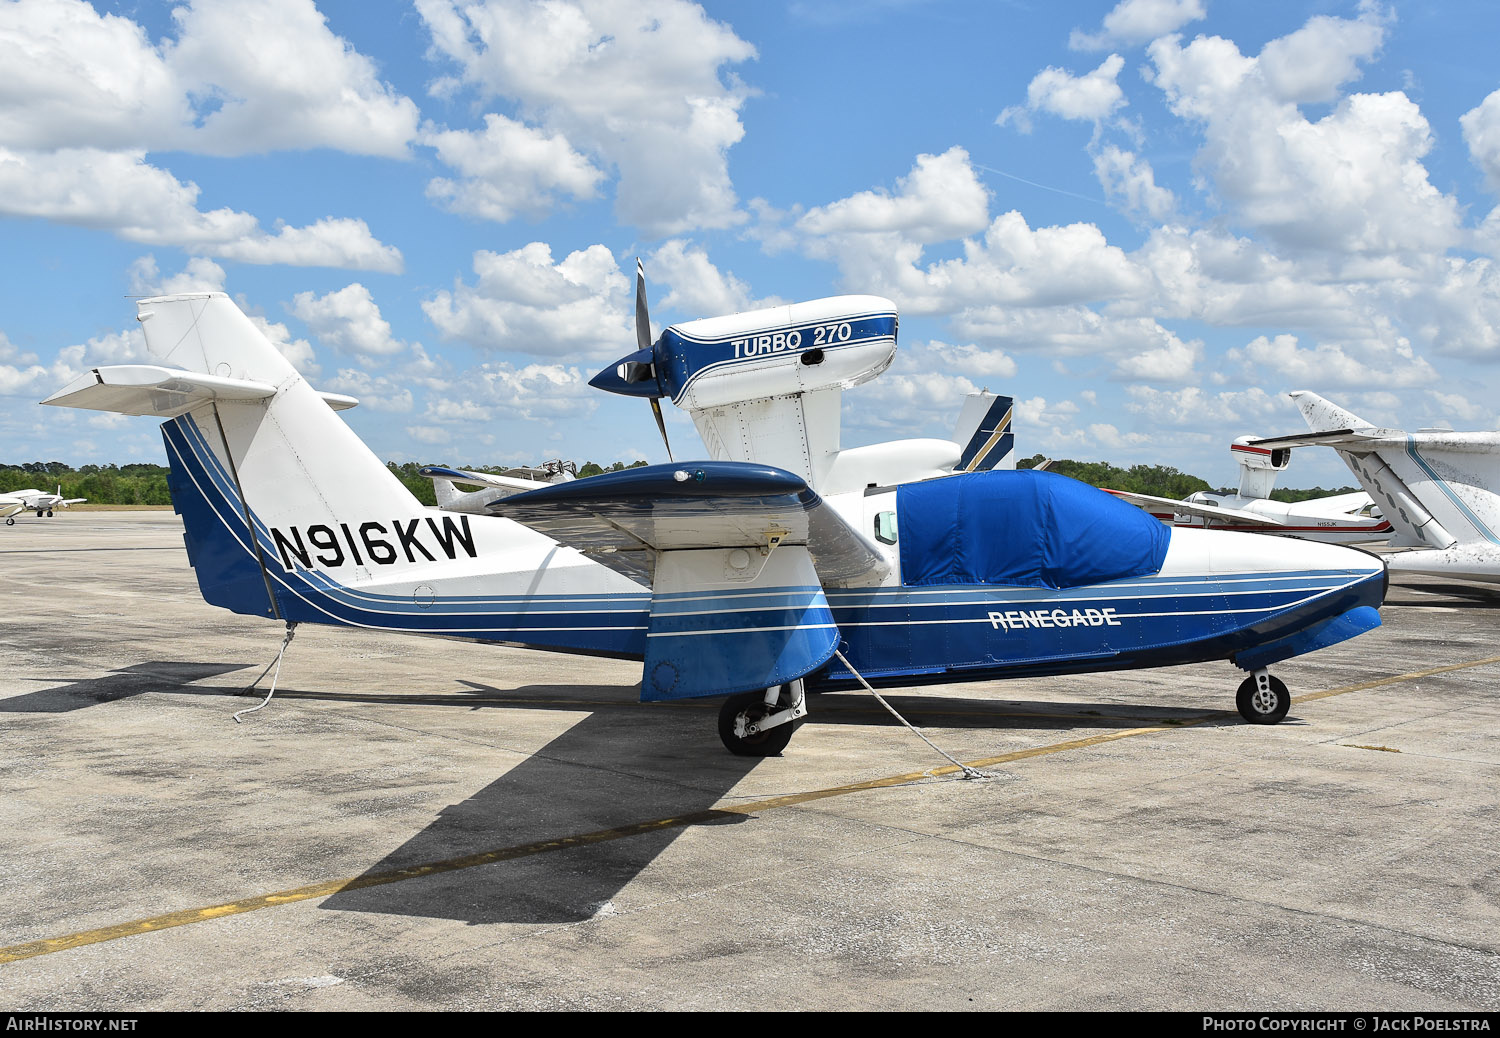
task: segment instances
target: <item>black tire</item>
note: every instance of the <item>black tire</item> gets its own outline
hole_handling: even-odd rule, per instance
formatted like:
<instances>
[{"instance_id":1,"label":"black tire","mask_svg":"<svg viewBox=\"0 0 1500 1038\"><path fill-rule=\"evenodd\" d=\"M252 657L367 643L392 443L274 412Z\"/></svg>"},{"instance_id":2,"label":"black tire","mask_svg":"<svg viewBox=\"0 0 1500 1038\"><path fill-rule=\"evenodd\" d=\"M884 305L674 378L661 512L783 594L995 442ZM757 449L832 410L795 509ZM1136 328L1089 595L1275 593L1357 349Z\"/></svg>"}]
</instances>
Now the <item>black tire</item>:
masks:
<instances>
[{"instance_id":1,"label":"black tire","mask_svg":"<svg viewBox=\"0 0 1500 1038\"><path fill-rule=\"evenodd\" d=\"M15 521L14 517L7 517L5 521L7 526L11 526L15 525Z\"/></svg>"},{"instance_id":2,"label":"black tire","mask_svg":"<svg viewBox=\"0 0 1500 1038\"><path fill-rule=\"evenodd\" d=\"M725 747L737 756L758 757L779 756L788 744L796 728L800 726L800 719L744 738L734 735L735 722L742 713L750 720L757 720L787 705L779 700L776 708L769 708L764 704L764 691L753 691L728 697L722 705L718 720L719 735Z\"/></svg>"},{"instance_id":3,"label":"black tire","mask_svg":"<svg viewBox=\"0 0 1500 1038\"><path fill-rule=\"evenodd\" d=\"M48 509L45 515L49 518L53 517L53 510Z\"/></svg>"},{"instance_id":4,"label":"black tire","mask_svg":"<svg viewBox=\"0 0 1500 1038\"><path fill-rule=\"evenodd\" d=\"M1237 708L1244 719L1251 724L1277 724L1286 717L1291 704L1291 697L1287 686L1275 676L1268 676L1269 694L1259 694L1256 679L1253 674L1239 686L1236 697Z\"/></svg>"}]
</instances>

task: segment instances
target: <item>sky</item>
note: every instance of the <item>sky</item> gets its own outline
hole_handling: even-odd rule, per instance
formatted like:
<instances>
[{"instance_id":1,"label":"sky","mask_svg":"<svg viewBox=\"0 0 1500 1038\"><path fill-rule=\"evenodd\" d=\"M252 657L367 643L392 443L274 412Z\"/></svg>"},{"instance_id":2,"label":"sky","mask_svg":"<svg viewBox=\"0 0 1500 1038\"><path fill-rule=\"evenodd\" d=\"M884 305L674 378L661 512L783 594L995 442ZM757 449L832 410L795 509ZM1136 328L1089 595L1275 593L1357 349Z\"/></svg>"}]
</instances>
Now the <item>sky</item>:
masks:
<instances>
[{"instance_id":1,"label":"sky","mask_svg":"<svg viewBox=\"0 0 1500 1038\"><path fill-rule=\"evenodd\" d=\"M950 433L965 394L981 388L1015 397L1018 454L1176 466L1219 485L1234 482L1229 440L1304 429L1288 390L1313 389L1380 426L1500 429L1500 81L1493 60L1500 8L1489 0L1434 2L855 0L0 0L0 463L165 461L155 422L36 404L89 367L146 359L132 297L206 288L228 292L316 387L361 399L344 417L382 459L460 465L667 459L646 402L589 389L591 375L633 350L633 266L642 258L655 326L843 292L887 296L901 309L900 351L889 372L844 394L844 446ZM1283 484L1336 486L1352 480L1330 450L1301 451ZM703 452L688 416L666 407L677 458Z\"/></svg>"}]
</instances>

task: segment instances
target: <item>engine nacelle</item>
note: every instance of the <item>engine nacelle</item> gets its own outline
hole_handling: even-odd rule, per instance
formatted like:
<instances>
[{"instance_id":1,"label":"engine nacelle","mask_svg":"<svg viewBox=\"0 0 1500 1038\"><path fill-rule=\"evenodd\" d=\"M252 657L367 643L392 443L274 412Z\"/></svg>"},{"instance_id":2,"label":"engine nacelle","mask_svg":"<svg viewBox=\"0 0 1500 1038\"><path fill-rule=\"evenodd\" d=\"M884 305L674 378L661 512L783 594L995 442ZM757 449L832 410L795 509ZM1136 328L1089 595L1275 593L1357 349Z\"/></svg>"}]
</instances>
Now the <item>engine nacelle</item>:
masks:
<instances>
[{"instance_id":1,"label":"engine nacelle","mask_svg":"<svg viewBox=\"0 0 1500 1038\"><path fill-rule=\"evenodd\" d=\"M661 385L676 405L690 411L742 401L852 387L874 378L889 366L895 355L898 318L893 302L874 296L842 296L673 325L665 330L655 348Z\"/></svg>"},{"instance_id":2,"label":"engine nacelle","mask_svg":"<svg viewBox=\"0 0 1500 1038\"><path fill-rule=\"evenodd\" d=\"M590 385L616 393L667 398L690 412L733 403L852 387L878 376L894 358L898 320L895 303L875 296L842 296L669 325L649 350L640 350L594 378Z\"/></svg>"},{"instance_id":3,"label":"engine nacelle","mask_svg":"<svg viewBox=\"0 0 1500 1038\"><path fill-rule=\"evenodd\" d=\"M1241 497L1262 499L1269 498L1279 473L1288 467L1291 457L1291 448L1270 449L1251 445L1252 437L1243 436L1236 439L1230 446L1231 454L1239 466L1240 472L1239 493Z\"/></svg>"}]
</instances>

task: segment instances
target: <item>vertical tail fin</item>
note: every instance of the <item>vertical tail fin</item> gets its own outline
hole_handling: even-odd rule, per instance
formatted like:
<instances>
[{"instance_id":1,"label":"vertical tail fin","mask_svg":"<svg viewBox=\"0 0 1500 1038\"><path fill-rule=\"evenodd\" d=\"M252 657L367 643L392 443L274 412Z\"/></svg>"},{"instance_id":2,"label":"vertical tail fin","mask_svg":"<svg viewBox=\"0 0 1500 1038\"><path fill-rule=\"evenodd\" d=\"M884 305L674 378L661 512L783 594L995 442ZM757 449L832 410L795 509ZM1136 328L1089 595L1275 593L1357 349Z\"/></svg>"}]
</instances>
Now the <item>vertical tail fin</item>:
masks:
<instances>
[{"instance_id":1,"label":"vertical tail fin","mask_svg":"<svg viewBox=\"0 0 1500 1038\"><path fill-rule=\"evenodd\" d=\"M954 441L965 444L955 471L982 471L994 469L1011 469L1015 468L1012 397L977 393L967 396L955 429Z\"/></svg>"},{"instance_id":2,"label":"vertical tail fin","mask_svg":"<svg viewBox=\"0 0 1500 1038\"><path fill-rule=\"evenodd\" d=\"M1310 391L1295 391L1288 394L1297 404L1311 431L1322 432L1373 428L1372 424Z\"/></svg>"},{"instance_id":3,"label":"vertical tail fin","mask_svg":"<svg viewBox=\"0 0 1500 1038\"><path fill-rule=\"evenodd\" d=\"M138 303L148 350L161 360L199 374L270 384L276 392L268 398L241 400L220 398L179 418L191 422L197 433L193 446L206 451L230 479L235 492L267 527L318 524L338 529L339 525L420 513L422 506L225 294L215 293L151 298Z\"/></svg>"}]
</instances>

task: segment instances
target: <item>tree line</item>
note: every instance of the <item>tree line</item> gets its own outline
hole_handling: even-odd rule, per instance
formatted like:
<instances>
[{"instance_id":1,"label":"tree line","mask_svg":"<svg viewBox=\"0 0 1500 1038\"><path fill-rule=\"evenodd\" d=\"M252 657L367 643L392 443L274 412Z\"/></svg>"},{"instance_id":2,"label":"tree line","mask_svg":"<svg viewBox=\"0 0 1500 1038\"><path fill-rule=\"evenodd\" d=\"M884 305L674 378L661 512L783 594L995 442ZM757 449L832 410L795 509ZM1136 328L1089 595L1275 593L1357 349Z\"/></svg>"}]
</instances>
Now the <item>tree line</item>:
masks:
<instances>
[{"instance_id":1,"label":"tree line","mask_svg":"<svg viewBox=\"0 0 1500 1038\"><path fill-rule=\"evenodd\" d=\"M152 464L102 465L88 464L75 469L60 462L34 462L18 465L0 464L0 494L30 488L53 491L60 483L65 498L84 498L95 504L169 505L171 501L167 485L168 467ZM1049 470L1097 486L1178 500L1198 491L1216 490L1208 482L1170 466L1136 465L1124 469L1105 462L1082 462L1065 459L1053 461ZM388 462L388 468L424 505L436 504L431 481L417 473L424 464ZM1302 490L1277 488L1272 498L1286 503L1359 490L1350 486L1328 491L1320 487ZM646 465L644 461L603 465L588 460L578 467L579 478ZM503 473L508 466L460 466L476 472ZM1040 454L1018 462L1018 468L1033 468L1044 459ZM1232 493L1232 488L1217 488L1217 493Z\"/></svg>"}]
</instances>

